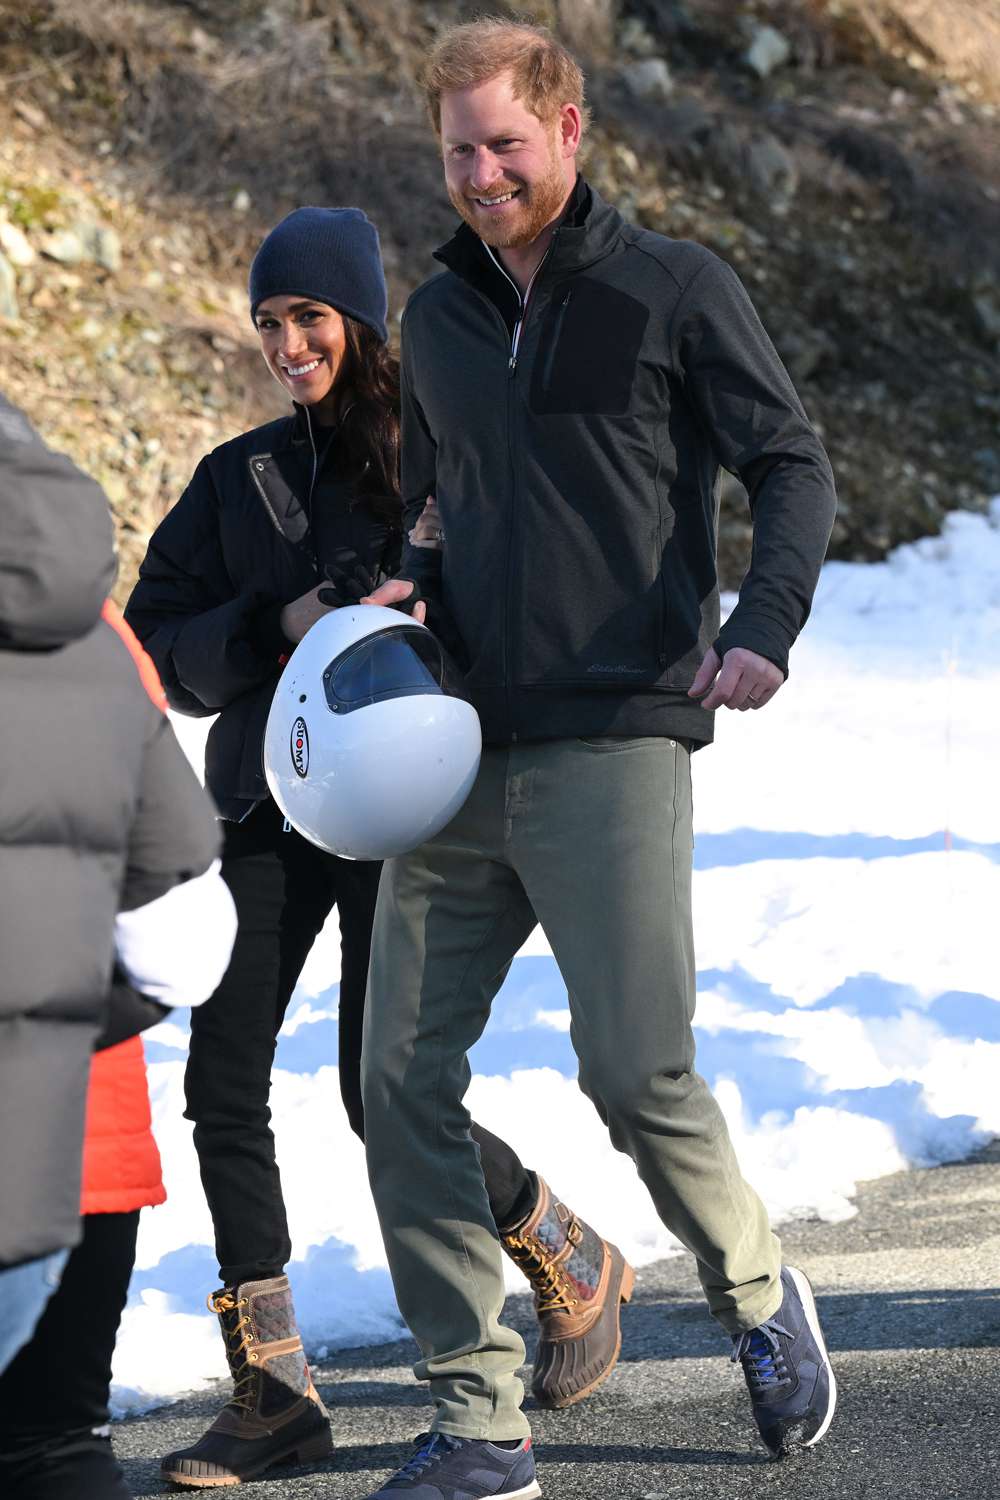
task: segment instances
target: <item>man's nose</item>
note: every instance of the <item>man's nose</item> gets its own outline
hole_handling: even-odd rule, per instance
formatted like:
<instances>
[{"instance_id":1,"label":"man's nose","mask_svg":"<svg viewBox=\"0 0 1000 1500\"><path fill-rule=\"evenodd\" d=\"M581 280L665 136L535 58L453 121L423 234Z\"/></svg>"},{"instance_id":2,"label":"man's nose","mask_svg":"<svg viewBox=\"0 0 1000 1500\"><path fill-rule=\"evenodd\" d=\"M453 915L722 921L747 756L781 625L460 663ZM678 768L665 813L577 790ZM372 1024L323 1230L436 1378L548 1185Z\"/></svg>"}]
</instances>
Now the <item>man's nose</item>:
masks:
<instances>
[{"instance_id":1,"label":"man's nose","mask_svg":"<svg viewBox=\"0 0 1000 1500\"><path fill-rule=\"evenodd\" d=\"M476 192L485 192L502 174L502 169L495 155L486 146L477 149L471 165L469 185Z\"/></svg>"}]
</instances>

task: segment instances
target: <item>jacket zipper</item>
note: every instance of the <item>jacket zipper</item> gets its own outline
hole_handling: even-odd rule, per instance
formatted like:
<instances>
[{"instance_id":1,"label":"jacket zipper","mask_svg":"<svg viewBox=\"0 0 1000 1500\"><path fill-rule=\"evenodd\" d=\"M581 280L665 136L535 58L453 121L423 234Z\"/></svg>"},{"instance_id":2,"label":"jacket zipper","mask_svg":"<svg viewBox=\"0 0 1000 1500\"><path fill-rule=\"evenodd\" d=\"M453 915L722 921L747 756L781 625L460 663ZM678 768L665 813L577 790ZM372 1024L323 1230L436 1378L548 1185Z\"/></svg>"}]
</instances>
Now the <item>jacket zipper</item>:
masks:
<instances>
[{"instance_id":1,"label":"jacket zipper","mask_svg":"<svg viewBox=\"0 0 1000 1500\"><path fill-rule=\"evenodd\" d=\"M508 373L512 376L516 371L519 347L522 330L527 314L530 296L536 280L547 260L552 248L551 244L532 274L523 295L518 285L509 274L492 248L484 244L488 254L507 281L514 289L519 299L519 315L514 328L511 340L511 348L508 364Z\"/></svg>"},{"instance_id":2,"label":"jacket zipper","mask_svg":"<svg viewBox=\"0 0 1000 1500\"><path fill-rule=\"evenodd\" d=\"M315 571L318 577L323 577L316 545L316 534L313 522L313 502L318 473L319 460L311 416L308 406L304 406L304 410L312 455L312 469L307 499L306 512ZM330 442L329 439L324 448L324 460L329 449Z\"/></svg>"},{"instance_id":3,"label":"jacket zipper","mask_svg":"<svg viewBox=\"0 0 1000 1500\"><path fill-rule=\"evenodd\" d=\"M517 492L517 473L513 434L514 379L516 375L520 340L528 312L530 297L537 278L548 260L557 235L557 229L547 250L530 278L523 294L491 247L483 244L488 254L507 281L513 286L519 300L519 315L513 331L508 362L507 401L506 419L508 456L511 479L511 516L505 572L504 599L504 645L505 691L508 721L512 744L517 742L518 734L514 724L511 678L514 655L511 623L510 602Z\"/></svg>"},{"instance_id":4,"label":"jacket zipper","mask_svg":"<svg viewBox=\"0 0 1000 1500\"><path fill-rule=\"evenodd\" d=\"M309 408L305 405L304 410L312 457L312 470L307 501L308 514L311 521L312 509L312 500L317 476L318 464L318 457Z\"/></svg>"}]
</instances>

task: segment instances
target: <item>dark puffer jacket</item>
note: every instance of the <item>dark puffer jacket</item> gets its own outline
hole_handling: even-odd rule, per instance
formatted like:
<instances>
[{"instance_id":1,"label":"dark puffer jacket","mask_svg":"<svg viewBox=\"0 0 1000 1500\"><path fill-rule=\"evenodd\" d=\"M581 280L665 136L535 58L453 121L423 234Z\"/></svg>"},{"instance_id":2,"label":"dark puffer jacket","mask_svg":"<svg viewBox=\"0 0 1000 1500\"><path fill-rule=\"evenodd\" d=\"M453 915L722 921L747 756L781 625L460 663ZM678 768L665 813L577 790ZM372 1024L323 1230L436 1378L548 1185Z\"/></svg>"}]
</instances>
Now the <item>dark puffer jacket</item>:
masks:
<instances>
[{"instance_id":1,"label":"dark puffer jacket","mask_svg":"<svg viewBox=\"0 0 1000 1500\"><path fill-rule=\"evenodd\" d=\"M143 905L210 866L219 837L211 809L165 718L148 696L125 644L100 615L114 572L111 526L103 493L66 458L47 449L21 414L0 398L0 882L0 1268L74 1245L79 1237L82 1137L91 1051L107 1016L116 913Z\"/></svg>"},{"instance_id":2,"label":"dark puffer jacket","mask_svg":"<svg viewBox=\"0 0 1000 1500\"><path fill-rule=\"evenodd\" d=\"M397 568L400 548L399 530L379 518L378 507L358 494L356 486L338 471L335 432L311 427L306 409L298 407L295 415L280 418L221 445L200 461L188 487L153 535L125 616L155 663L172 708L193 716L219 715L208 734L205 779L224 818L239 819L268 795L261 754L267 715L284 660L294 648L280 632L280 609L316 586L339 555L352 554L371 572L373 582Z\"/></svg>"}]
</instances>

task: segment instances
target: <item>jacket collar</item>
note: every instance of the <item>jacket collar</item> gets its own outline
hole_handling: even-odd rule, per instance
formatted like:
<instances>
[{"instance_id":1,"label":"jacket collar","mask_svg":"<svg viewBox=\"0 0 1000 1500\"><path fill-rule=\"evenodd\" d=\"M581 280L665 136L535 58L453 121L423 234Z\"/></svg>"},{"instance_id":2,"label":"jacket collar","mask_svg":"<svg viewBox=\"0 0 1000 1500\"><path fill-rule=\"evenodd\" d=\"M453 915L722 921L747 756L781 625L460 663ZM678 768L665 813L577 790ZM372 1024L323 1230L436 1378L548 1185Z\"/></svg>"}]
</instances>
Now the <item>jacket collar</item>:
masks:
<instances>
[{"instance_id":1,"label":"jacket collar","mask_svg":"<svg viewBox=\"0 0 1000 1500\"><path fill-rule=\"evenodd\" d=\"M581 270L606 256L615 248L625 224L617 210L603 200L597 191L579 175L563 219L553 233L552 243L544 264L544 276ZM462 223L450 240L434 252L434 257L463 280L481 285L485 277L493 278L498 273L482 241L467 224Z\"/></svg>"}]
</instances>

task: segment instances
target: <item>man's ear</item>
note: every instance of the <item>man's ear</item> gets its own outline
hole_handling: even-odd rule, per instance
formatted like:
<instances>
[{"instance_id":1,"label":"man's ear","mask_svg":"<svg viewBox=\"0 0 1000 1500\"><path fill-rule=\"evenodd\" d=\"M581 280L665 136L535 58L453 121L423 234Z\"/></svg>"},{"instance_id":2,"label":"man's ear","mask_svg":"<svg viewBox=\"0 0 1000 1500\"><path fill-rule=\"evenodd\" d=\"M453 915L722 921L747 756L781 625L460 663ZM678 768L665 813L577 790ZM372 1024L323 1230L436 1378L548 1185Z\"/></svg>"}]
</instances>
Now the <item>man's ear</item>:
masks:
<instances>
[{"instance_id":1,"label":"man's ear","mask_svg":"<svg viewBox=\"0 0 1000 1500\"><path fill-rule=\"evenodd\" d=\"M565 158L573 157L579 148L582 136L582 120L580 110L575 104L567 103L561 106L558 123L559 127L561 155Z\"/></svg>"}]
</instances>

